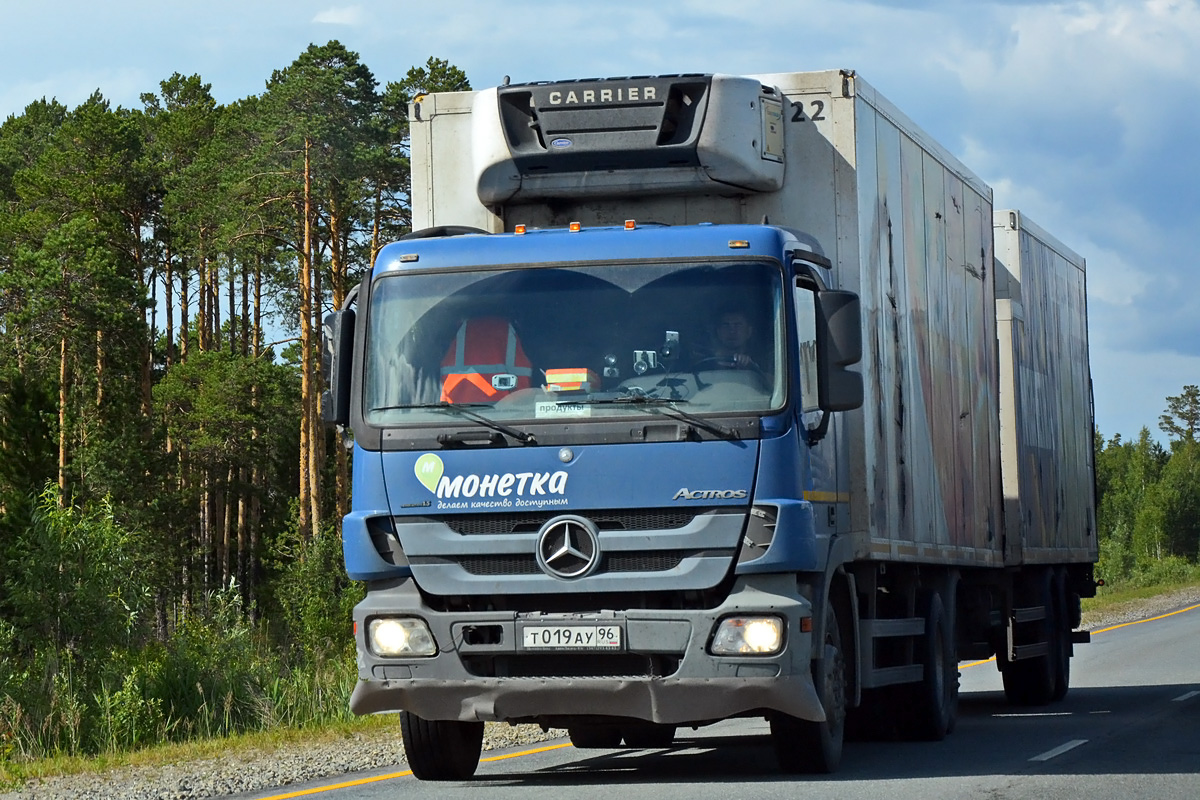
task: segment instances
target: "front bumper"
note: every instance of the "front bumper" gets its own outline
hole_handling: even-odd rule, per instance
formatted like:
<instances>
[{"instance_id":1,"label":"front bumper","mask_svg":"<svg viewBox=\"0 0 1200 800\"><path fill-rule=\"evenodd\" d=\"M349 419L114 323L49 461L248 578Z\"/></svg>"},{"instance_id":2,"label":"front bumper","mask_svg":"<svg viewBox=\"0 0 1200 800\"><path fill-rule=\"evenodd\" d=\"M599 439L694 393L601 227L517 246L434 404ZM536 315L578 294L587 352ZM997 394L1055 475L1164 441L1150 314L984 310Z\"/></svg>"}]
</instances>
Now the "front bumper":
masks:
<instances>
[{"instance_id":1,"label":"front bumper","mask_svg":"<svg viewBox=\"0 0 1200 800\"><path fill-rule=\"evenodd\" d=\"M358 632L359 680L351 699L351 709L356 715L406 710L429 720L550 722L591 717L622 717L668 724L711 721L750 712L773 710L816 722L825 718L811 679L812 633L803 632L801 620L811 619L811 604L797 592L794 576L766 575L739 579L729 597L718 608L698 610L647 610L601 611L591 614L527 614L512 612L435 612L426 607L411 580L370 592L354 611ZM782 651L770 656L712 656L707 647L718 620L730 615L773 613L787 621ZM525 624L613 624L622 627L624 646L620 653L601 651L522 651L518 631ZM384 658L369 652L366 639L369 620L378 616L418 616L428 621L440 652L429 658ZM489 629L488 642L472 642L471 630ZM645 674L637 674L630 664L646 664Z\"/></svg>"}]
</instances>

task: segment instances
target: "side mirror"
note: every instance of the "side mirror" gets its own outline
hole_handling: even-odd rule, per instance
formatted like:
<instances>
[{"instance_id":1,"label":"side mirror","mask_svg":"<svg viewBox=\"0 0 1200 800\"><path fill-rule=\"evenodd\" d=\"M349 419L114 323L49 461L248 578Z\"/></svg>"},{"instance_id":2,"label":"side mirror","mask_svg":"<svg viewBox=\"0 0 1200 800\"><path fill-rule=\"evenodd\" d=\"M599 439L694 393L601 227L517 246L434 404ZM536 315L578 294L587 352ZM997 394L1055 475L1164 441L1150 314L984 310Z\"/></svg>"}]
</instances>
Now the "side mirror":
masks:
<instances>
[{"instance_id":1,"label":"side mirror","mask_svg":"<svg viewBox=\"0 0 1200 800\"><path fill-rule=\"evenodd\" d=\"M864 400L863 375L846 369L862 360L862 330L859 297L851 292L836 290L824 290L816 293L816 336L818 383L818 405L824 411L843 411L862 407Z\"/></svg>"},{"instance_id":2,"label":"side mirror","mask_svg":"<svg viewBox=\"0 0 1200 800\"><path fill-rule=\"evenodd\" d=\"M322 357L322 370L326 378L326 388L322 394L321 409L323 422L328 426L349 424L355 314L353 310L331 312L325 318L323 324Z\"/></svg>"}]
</instances>

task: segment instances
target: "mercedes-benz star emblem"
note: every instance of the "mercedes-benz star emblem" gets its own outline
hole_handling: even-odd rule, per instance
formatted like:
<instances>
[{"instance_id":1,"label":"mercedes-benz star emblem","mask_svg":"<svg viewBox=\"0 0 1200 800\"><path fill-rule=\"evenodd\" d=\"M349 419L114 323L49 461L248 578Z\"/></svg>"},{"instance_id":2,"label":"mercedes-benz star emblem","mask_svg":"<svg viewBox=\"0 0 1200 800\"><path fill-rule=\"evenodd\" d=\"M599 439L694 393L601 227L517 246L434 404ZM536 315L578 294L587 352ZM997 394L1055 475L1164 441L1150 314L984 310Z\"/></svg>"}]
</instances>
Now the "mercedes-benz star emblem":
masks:
<instances>
[{"instance_id":1,"label":"mercedes-benz star emblem","mask_svg":"<svg viewBox=\"0 0 1200 800\"><path fill-rule=\"evenodd\" d=\"M536 556L540 568L550 576L566 580L581 578L591 573L599 563L601 555L597 528L589 520L575 516L561 516L550 520L542 527L537 540Z\"/></svg>"}]
</instances>

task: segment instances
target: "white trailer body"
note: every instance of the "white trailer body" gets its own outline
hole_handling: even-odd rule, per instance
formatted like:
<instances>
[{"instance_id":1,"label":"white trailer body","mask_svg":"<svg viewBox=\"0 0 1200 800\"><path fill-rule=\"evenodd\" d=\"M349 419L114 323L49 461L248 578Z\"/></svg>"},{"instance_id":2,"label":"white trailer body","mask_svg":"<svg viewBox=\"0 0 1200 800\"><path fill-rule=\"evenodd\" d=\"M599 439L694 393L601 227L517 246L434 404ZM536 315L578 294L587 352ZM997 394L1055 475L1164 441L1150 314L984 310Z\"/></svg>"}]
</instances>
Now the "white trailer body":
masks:
<instances>
[{"instance_id":1,"label":"white trailer body","mask_svg":"<svg viewBox=\"0 0 1200 800\"><path fill-rule=\"evenodd\" d=\"M997 306L1001 384L1000 400L1006 536L1014 561L1025 563L1092 562L1099 556L1095 525L1092 402L1086 307L1086 268L1084 259L1016 210L997 210L994 217L997 267Z\"/></svg>"}]
</instances>

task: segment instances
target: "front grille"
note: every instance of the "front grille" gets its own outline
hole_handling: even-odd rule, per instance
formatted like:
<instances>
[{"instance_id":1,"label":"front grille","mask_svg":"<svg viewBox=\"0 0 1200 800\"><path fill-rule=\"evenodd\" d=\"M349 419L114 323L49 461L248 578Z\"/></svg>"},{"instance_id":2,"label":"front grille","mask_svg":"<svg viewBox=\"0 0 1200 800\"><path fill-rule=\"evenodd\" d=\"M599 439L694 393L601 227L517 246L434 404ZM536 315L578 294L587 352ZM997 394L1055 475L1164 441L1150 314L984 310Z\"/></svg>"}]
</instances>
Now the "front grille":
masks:
<instances>
[{"instance_id":1,"label":"front grille","mask_svg":"<svg viewBox=\"0 0 1200 800\"><path fill-rule=\"evenodd\" d=\"M676 568L681 564L686 554L680 551L657 552L649 551L605 554L595 574L610 572L662 572ZM456 559L460 566L470 574L478 576L519 575L536 575L542 573L533 554L526 555L468 556Z\"/></svg>"},{"instance_id":2,"label":"front grille","mask_svg":"<svg viewBox=\"0 0 1200 800\"><path fill-rule=\"evenodd\" d=\"M499 555L495 556L465 556L457 559L458 564L469 574L479 576L524 575L535 575L541 572L533 555Z\"/></svg>"},{"instance_id":3,"label":"front grille","mask_svg":"<svg viewBox=\"0 0 1200 800\"><path fill-rule=\"evenodd\" d=\"M593 521L601 531L618 531L667 530L686 527L694 519L707 511L700 509L615 509L617 510L583 511L578 514ZM475 535L537 532L549 520L562 515L562 512L532 512L526 513L474 514L452 515L433 518L411 518L415 521L427 522L435 519L461 535ZM405 518L398 518L396 523L403 524Z\"/></svg>"},{"instance_id":4,"label":"front grille","mask_svg":"<svg viewBox=\"0 0 1200 800\"><path fill-rule=\"evenodd\" d=\"M604 557L600 565L600 570L610 572L658 572L671 570L679 566L686 555L679 551L659 551L652 552L613 553Z\"/></svg>"},{"instance_id":5,"label":"front grille","mask_svg":"<svg viewBox=\"0 0 1200 800\"><path fill-rule=\"evenodd\" d=\"M634 678L664 677L672 675L679 670L680 656L656 654L586 652L588 653L555 653L474 655L461 657L464 667L471 674L478 677L521 678Z\"/></svg>"}]
</instances>

